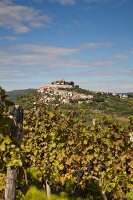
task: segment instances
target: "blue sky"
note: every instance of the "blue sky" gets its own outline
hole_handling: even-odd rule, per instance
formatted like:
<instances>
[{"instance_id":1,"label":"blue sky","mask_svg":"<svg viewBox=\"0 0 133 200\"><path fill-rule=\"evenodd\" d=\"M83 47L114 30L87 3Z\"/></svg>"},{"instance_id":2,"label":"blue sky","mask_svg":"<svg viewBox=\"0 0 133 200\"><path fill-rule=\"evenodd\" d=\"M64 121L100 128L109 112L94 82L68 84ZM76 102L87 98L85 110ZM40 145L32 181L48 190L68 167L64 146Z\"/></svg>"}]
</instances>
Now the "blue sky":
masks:
<instances>
[{"instance_id":1,"label":"blue sky","mask_svg":"<svg viewBox=\"0 0 133 200\"><path fill-rule=\"evenodd\" d=\"M133 6L133 0L0 0L0 86L7 90L31 88L38 88L43 85L62 78L67 81L73 81L81 87L91 90L96 91L125 92L129 92L133 91Z\"/></svg>"}]
</instances>

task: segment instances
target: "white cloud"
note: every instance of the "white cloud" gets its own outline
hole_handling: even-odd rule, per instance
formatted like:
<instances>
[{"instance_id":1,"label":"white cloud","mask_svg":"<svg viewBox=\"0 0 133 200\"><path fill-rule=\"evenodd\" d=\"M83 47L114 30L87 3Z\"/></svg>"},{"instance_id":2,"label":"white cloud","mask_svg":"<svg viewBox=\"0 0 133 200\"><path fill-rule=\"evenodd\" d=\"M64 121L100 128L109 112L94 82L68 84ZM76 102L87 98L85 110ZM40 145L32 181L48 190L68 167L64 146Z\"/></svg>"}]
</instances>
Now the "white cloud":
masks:
<instances>
[{"instance_id":1,"label":"white cloud","mask_svg":"<svg viewBox=\"0 0 133 200\"><path fill-rule=\"evenodd\" d=\"M56 2L62 5L74 5L76 2L76 0L49 0L49 2L54 2L52 3Z\"/></svg>"},{"instance_id":2,"label":"white cloud","mask_svg":"<svg viewBox=\"0 0 133 200\"><path fill-rule=\"evenodd\" d=\"M82 52L83 49L79 47L80 48L66 48L58 47L54 46L42 45L24 44L26 45L18 45L14 47L10 47L9 46L7 50L1 49L0 52L0 68L7 68L10 72L10 70L14 70L15 67L22 69L22 67L25 69L31 69L35 68L42 69L63 69L61 70L68 68L77 68L106 67L115 66L116 64L117 63L111 60L91 60L93 61L81 59L79 57Z\"/></svg>"},{"instance_id":3,"label":"white cloud","mask_svg":"<svg viewBox=\"0 0 133 200\"><path fill-rule=\"evenodd\" d=\"M124 92L122 93L128 92L132 92L133 90L133 82L131 81L124 81L123 79L121 80L105 80L107 79L100 80L99 77L97 79L89 80L85 82L80 82L79 80L79 84L82 84L84 88L86 88L90 90L96 91L113 92Z\"/></svg>"},{"instance_id":4,"label":"white cloud","mask_svg":"<svg viewBox=\"0 0 133 200\"><path fill-rule=\"evenodd\" d=\"M12 36L8 35L10 36L0 36L0 40L4 40L13 41L20 39L21 38L16 36Z\"/></svg>"},{"instance_id":5,"label":"white cloud","mask_svg":"<svg viewBox=\"0 0 133 200\"><path fill-rule=\"evenodd\" d=\"M6 89L13 88L19 88L36 87L42 84L44 78L46 81L53 78L58 78L62 77L71 79L78 82L84 87L94 90L103 90L118 91L131 90L132 79L133 71L130 66L118 68L117 65L118 64L116 60L106 59L99 59L101 60L93 59L89 60L89 59L82 58L83 45L76 48L66 48L54 46L46 45L25 44L25 45L8 46L8 47L4 49L0 48L0 82ZM123 81L123 88L119 86L119 81L117 84L116 81L117 80ZM129 80L129 83L125 84L124 80ZM90 80L89 84L85 81ZM85 47L84 50L89 51ZM84 82L80 81L84 79ZM31 83L28 82L31 81Z\"/></svg>"},{"instance_id":6,"label":"white cloud","mask_svg":"<svg viewBox=\"0 0 133 200\"><path fill-rule=\"evenodd\" d=\"M1 0L0 3L0 7L3 6L8 5L12 5L12 0Z\"/></svg>"},{"instance_id":7,"label":"white cloud","mask_svg":"<svg viewBox=\"0 0 133 200\"><path fill-rule=\"evenodd\" d=\"M115 44L111 43L87 43L83 45L83 48L87 48L90 49L88 48L92 49L103 48L109 48L113 46Z\"/></svg>"},{"instance_id":8,"label":"white cloud","mask_svg":"<svg viewBox=\"0 0 133 200\"><path fill-rule=\"evenodd\" d=\"M117 54L116 53L115 58L120 59L125 59L129 57L125 54Z\"/></svg>"},{"instance_id":9,"label":"white cloud","mask_svg":"<svg viewBox=\"0 0 133 200\"><path fill-rule=\"evenodd\" d=\"M94 62L89 65L94 66L99 66L104 67L115 66L116 64L116 62L112 60L108 60L102 59L104 60L99 60Z\"/></svg>"},{"instance_id":10,"label":"white cloud","mask_svg":"<svg viewBox=\"0 0 133 200\"><path fill-rule=\"evenodd\" d=\"M95 2L100 2L101 0L83 0L84 2L86 2L86 3L95 3ZM103 0L102 0L103 1Z\"/></svg>"},{"instance_id":11,"label":"white cloud","mask_svg":"<svg viewBox=\"0 0 133 200\"><path fill-rule=\"evenodd\" d=\"M26 77L30 76L26 73L25 73L15 70L11 71L10 72L10 76L14 78L19 77L25 77L28 76ZM7 70L1 70L0 75L3 77L7 77L8 79L9 75L9 71Z\"/></svg>"},{"instance_id":12,"label":"white cloud","mask_svg":"<svg viewBox=\"0 0 133 200\"><path fill-rule=\"evenodd\" d=\"M115 3L117 5L122 5L128 2L128 0L81 0L84 2L89 4L96 3Z\"/></svg>"},{"instance_id":13,"label":"white cloud","mask_svg":"<svg viewBox=\"0 0 133 200\"><path fill-rule=\"evenodd\" d=\"M125 81L121 80L123 81L113 82L111 84L113 89L111 89L117 92L119 91L122 92L132 92L133 90L133 81Z\"/></svg>"},{"instance_id":14,"label":"white cloud","mask_svg":"<svg viewBox=\"0 0 133 200\"><path fill-rule=\"evenodd\" d=\"M130 0L48 0L49 2L54 3L58 3L62 5L73 5L79 2L82 2L90 4L97 3L112 3L113 2L119 4L117 3L122 4L126 3ZM27 1L31 1L39 3L43 2L45 0L24 0Z\"/></svg>"},{"instance_id":15,"label":"white cloud","mask_svg":"<svg viewBox=\"0 0 133 200\"><path fill-rule=\"evenodd\" d=\"M40 11L35 9L31 7L19 5L13 4L11 1L7 0L2 0L0 3L0 27L3 28L13 29L15 32L20 33L25 33L30 31L31 29L45 26L44 27L48 26L51 22L52 18L50 16L42 14Z\"/></svg>"},{"instance_id":16,"label":"white cloud","mask_svg":"<svg viewBox=\"0 0 133 200\"><path fill-rule=\"evenodd\" d=\"M20 45L16 46L17 49L25 51L32 52L32 53L42 55L42 54L45 55L60 56L70 56L78 53L81 50L78 48L63 48L54 46L46 45L41 45L27 44L23 44L25 45Z\"/></svg>"}]
</instances>

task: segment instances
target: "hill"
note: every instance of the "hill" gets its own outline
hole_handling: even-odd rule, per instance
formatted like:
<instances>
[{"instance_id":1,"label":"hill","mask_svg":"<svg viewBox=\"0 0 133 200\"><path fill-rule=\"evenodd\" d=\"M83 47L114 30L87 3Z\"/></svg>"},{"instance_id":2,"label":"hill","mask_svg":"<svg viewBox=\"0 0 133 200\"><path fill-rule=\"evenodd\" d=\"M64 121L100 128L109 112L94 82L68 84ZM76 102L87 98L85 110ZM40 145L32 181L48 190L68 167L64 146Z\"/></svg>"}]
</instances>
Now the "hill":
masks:
<instances>
[{"instance_id":1,"label":"hill","mask_svg":"<svg viewBox=\"0 0 133 200\"><path fill-rule=\"evenodd\" d=\"M88 115L89 117L89 113L95 115L115 115L119 117L124 117L124 119L128 117L133 115L133 98L131 94L128 97L128 94L109 93L107 92L95 92L83 89L78 86L75 86L74 81L68 82L59 81L55 81L50 84L45 85L40 88L37 91L36 89L18 90L12 91L7 93L15 103L20 104L24 106L24 108L35 108L37 103L38 104L47 104L47 105L56 107L57 106L61 107L64 110L70 108L68 109L73 109L74 105L78 105L78 109L84 109Z\"/></svg>"},{"instance_id":2,"label":"hill","mask_svg":"<svg viewBox=\"0 0 133 200\"><path fill-rule=\"evenodd\" d=\"M12 101L13 100L14 100L28 93L33 91L37 91L38 90L34 89L29 88L29 89L18 90L6 91L6 95L8 95Z\"/></svg>"}]
</instances>

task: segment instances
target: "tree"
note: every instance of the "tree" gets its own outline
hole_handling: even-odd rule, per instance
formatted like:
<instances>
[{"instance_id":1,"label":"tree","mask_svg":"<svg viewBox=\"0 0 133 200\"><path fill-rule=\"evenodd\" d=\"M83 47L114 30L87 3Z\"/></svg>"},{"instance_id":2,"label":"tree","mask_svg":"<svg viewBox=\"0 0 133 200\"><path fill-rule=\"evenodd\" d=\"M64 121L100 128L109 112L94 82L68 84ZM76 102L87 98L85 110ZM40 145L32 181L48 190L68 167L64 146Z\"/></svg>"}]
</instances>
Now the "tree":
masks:
<instances>
[{"instance_id":1,"label":"tree","mask_svg":"<svg viewBox=\"0 0 133 200\"><path fill-rule=\"evenodd\" d=\"M69 84L73 86L74 88L74 82L72 81L71 80Z\"/></svg>"},{"instance_id":2,"label":"tree","mask_svg":"<svg viewBox=\"0 0 133 200\"><path fill-rule=\"evenodd\" d=\"M21 165L20 154L19 147L17 146L16 145L12 139L14 128L14 120L9 117L10 113L10 111L9 106L12 105L12 104L9 99L5 94L5 92L1 87L0 90L0 184L1 182L0 187L1 194L2 196L5 188L5 183L4 179L6 176L6 171L8 167L17 166Z\"/></svg>"}]
</instances>

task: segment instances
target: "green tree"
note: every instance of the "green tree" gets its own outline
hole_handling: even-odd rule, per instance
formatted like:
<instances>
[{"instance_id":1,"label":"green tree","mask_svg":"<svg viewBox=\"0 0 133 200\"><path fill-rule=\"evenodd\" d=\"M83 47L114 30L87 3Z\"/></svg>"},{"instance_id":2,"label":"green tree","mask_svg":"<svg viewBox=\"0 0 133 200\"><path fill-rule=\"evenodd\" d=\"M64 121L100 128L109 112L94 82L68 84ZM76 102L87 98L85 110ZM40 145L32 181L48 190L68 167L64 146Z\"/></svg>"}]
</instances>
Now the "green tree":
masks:
<instances>
[{"instance_id":1,"label":"green tree","mask_svg":"<svg viewBox=\"0 0 133 200\"><path fill-rule=\"evenodd\" d=\"M9 118L10 113L10 109L9 108L12 104L9 99L5 94L5 92L1 87L0 89L0 186L1 196L5 187L5 183L4 179L6 175L6 171L7 167L12 166L16 166L21 165L21 163L19 149L15 144L13 140L12 141L12 136L14 128L14 120Z\"/></svg>"}]
</instances>

